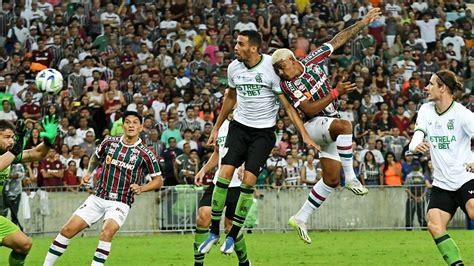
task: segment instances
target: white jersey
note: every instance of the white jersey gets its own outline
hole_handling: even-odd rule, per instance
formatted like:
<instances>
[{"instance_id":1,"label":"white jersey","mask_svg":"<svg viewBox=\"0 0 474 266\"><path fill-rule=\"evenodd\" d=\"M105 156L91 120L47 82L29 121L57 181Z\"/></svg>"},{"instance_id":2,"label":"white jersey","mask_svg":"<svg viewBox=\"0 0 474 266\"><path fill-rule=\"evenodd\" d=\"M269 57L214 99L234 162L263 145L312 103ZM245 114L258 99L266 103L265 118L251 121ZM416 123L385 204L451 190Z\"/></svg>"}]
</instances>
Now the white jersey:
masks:
<instances>
[{"instance_id":1,"label":"white jersey","mask_svg":"<svg viewBox=\"0 0 474 266\"><path fill-rule=\"evenodd\" d=\"M466 171L467 164L474 162L474 157L471 151L471 139L474 135L474 114L462 105L453 101L450 107L444 112L440 114L436 111L434 102L425 103L421 106L418 114L416 130L423 131L430 146L430 152L433 164L434 171L433 176L434 178L433 185L440 188L451 191L456 191L465 183L474 178L474 173L470 173Z\"/></svg>"},{"instance_id":2,"label":"white jersey","mask_svg":"<svg viewBox=\"0 0 474 266\"><path fill-rule=\"evenodd\" d=\"M276 117L279 107L278 100L275 94L281 94L280 83L280 79L273 69L271 56L264 54L257 65L249 69L241 62L235 60L228 66L228 81L230 88L237 90L237 107L234 113L234 120L246 126L254 128L268 128L276 125Z\"/></svg>"},{"instance_id":3,"label":"white jersey","mask_svg":"<svg viewBox=\"0 0 474 266\"><path fill-rule=\"evenodd\" d=\"M218 132L218 136L216 142L217 146L218 144L219 153L218 170L217 170L213 179L213 183L216 184L219 173L219 172L221 165L221 161L225 154L226 153L225 148L225 144L228 133L230 121L226 119L221 126ZM231 182L228 187L238 187L241 185L241 181L238 176L238 174L239 168L236 168L232 177Z\"/></svg>"}]
</instances>

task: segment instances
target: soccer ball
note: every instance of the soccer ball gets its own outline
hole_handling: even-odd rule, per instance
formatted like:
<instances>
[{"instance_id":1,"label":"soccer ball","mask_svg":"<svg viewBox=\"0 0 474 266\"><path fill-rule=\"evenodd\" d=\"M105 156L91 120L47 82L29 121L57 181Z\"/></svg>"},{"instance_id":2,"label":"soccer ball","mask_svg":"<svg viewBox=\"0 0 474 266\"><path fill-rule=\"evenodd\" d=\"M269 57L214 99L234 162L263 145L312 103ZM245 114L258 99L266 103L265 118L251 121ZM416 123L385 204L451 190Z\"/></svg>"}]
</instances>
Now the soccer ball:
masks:
<instances>
[{"instance_id":1,"label":"soccer ball","mask_svg":"<svg viewBox=\"0 0 474 266\"><path fill-rule=\"evenodd\" d=\"M39 72L36 76L35 83L38 89L43 92L49 93L56 94L62 90L63 86L63 77L61 73L57 70L52 68L48 68Z\"/></svg>"}]
</instances>

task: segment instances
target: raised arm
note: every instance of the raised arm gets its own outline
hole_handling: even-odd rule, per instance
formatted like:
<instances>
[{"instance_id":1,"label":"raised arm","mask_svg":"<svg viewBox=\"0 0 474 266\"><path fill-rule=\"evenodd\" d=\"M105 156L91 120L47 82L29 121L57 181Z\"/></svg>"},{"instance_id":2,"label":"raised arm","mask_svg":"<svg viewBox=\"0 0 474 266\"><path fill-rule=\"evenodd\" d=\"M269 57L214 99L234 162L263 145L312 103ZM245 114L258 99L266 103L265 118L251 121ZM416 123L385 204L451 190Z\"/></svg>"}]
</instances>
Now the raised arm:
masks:
<instances>
[{"instance_id":1,"label":"raised arm","mask_svg":"<svg viewBox=\"0 0 474 266\"><path fill-rule=\"evenodd\" d=\"M380 9L378 8L372 8L368 13L362 20L347 28L338 33L329 43L333 46L334 50L338 49L353 37L370 23L374 21L381 13Z\"/></svg>"}]
</instances>

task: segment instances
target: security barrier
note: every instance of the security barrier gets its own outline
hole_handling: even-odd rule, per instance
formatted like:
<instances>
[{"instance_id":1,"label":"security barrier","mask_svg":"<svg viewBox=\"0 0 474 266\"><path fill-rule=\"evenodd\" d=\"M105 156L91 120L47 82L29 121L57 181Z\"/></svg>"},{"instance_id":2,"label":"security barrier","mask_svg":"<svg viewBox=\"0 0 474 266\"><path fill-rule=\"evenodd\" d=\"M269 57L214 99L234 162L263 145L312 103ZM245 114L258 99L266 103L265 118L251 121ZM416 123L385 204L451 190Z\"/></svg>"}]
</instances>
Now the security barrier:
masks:
<instances>
[{"instance_id":1,"label":"security barrier","mask_svg":"<svg viewBox=\"0 0 474 266\"><path fill-rule=\"evenodd\" d=\"M337 189L325 202L309 220L308 228L312 230L339 230L418 229L426 225L424 221L425 217L416 217L417 213L426 214L426 199L423 199L424 203L413 206L413 201L407 201L406 187L370 187L368 195L362 197L353 195L349 190ZM193 230L199 201L203 193L203 189L189 186L165 187L158 192L144 193L137 196L126 222L120 231L121 234L145 234L163 232L189 232ZM45 192L45 190L39 190L28 194L23 193L19 213L20 221L27 233L34 235L52 234L57 232L75 210L89 196L89 192ZM297 212L306 199L310 190L305 187L279 188L278 189L266 188L258 190L264 196L255 200L257 217L253 230L262 230L283 231L288 230L287 219ZM459 209L449 227L466 228L466 217ZM86 230L84 234L96 234L100 228L101 222ZM424 208L418 212L417 208Z\"/></svg>"}]
</instances>

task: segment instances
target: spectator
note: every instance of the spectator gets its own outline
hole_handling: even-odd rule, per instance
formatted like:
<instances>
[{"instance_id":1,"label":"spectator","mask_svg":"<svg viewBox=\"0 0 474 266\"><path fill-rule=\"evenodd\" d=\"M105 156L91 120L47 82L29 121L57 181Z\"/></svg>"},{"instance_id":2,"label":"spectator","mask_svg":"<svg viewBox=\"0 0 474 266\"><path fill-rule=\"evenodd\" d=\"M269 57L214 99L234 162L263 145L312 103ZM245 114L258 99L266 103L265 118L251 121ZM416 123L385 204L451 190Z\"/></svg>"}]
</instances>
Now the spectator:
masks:
<instances>
[{"instance_id":1,"label":"spectator","mask_svg":"<svg viewBox=\"0 0 474 266\"><path fill-rule=\"evenodd\" d=\"M33 102L33 98L32 93L28 92L26 93L25 94L25 101L24 105L21 106L20 111L21 114L24 119L40 120L41 116L40 109L39 105Z\"/></svg>"},{"instance_id":2,"label":"spectator","mask_svg":"<svg viewBox=\"0 0 474 266\"><path fill-rule=\"evenodd\" d=\"M365 153L365 154L363 162L360 164L359 169L359 175L361 182L364 186L368 185L370 186L374 186L383 185L384 183L384 178L381 166L375 160L373 153L369 151Z\"/></svg>"},{"instance_id":3,"label":"spectator","mask_svg":"<svg viewBox=\"0 0 474 266\"><path fill-rule=\"evenodd\" d=\"M84 140L80 136L76 134L76 128L73 126L69 126L68 128L67 135L64 139L64 143L70 147L68 148L71 148L76 145L80 145Z\"/></svg>"},{"instance_id":4,"label":"spectator","mask_svg":"<svg viewBox=\"0 0 474 266\"><path fill-rule=\"evenodd\" d=\"M270 157L267 159L266 163L266 167L270 174L278 167L281 167L286 168L287 164L286 160L280 154L280 150L277 145L272 149Z\"/></svg>"},{"instance_id":5,"label":"spectator","mask_svg":"<svg viewBox=\"0 0 474 266\"><path fill-rule=\"evenodd\" d=\"M92 156L96 149L96 145L95 134L93 130L92 129L85 132L84 142L79 145L79 146L84 152L84 153L90 157Z\"/></svg>"},{"instance_id":6,"label":"spectator","mask_svg":"<svg viewBox=\"0 0 474 266\"><path fill-rule=\"evenodd\" d=\"M61 147L60 152L59 159L63 165L67 165L67 163L72 156L71 157L69 146L65 144L64 143Z\"/></svg>"},{"instance_id":7,"label":"spectator","mask_svg":"<svg viewBox=\"0 0 474 266\"><path fill-rule=\"evenodd\" d=\"M25 149L30 149L34 148L39 145L42 141L42 140L39 135L40 132L38 128L33 128L31 131L31 133L27 140L26 139Z\"/></svg>"},{"instance_id":8,"label":"spectator","mask_svg":"<svg viewBox=\"0 0 474 266\"><path fill-rule=\"evenodd\" d=\"M79 179L77 175L77 171L76 162L72 160L68 162L68 166L66 170L64 172L63 184L68 192L76 192L78 191L78 187L80 183Z\"/></svg>"},{"instance_id":9,"label":"spectator","mask_svg":"<svg viewBox=\"0 0 474 266\"><path fill-rule=\"evenodd\" d=\"M399 129L400 134L406 137L408 137L408 133L407 133L409 125L410 125L410 119L409 119L404 115L405 111L405 110L404 106L400 105L398 105L396 110L396 114L392 119L392 121L393 125Z\"/></svg>"},{"instance_id":10,"label":"spectator","mask_svg":"<svg viewBox=\"0 0 474 266\"><path fill-rule=\"evenodd\" d=\"M177 147L181 149L183 149L184 144L189 144L191 149L194 150L198 150L198 146L196 142L192 139L193 137L193 131L189 129L185 129L183 135L183 139L177 143Z\"/></svg>"},{"instance_id":11,"label":"spectator","mask_svg":"<svg viewBox=\"0 0 474 266\"><path fill-rule=\"evenodd\" d=\"M311 187L315 184L322 178L321 173L322 175L322 170L315 165L315 160L313 155L309 153L306 157L306 160L300 170L301 184L303 184L309 187Z\"/></svg>"},{"instance_id":12,"label":"spectator","mask_svg":"<svg viewBox=\"0 0 474 266\"><path fill-rule=\"evenodd\" d=\"M161 142L164 143L167 148L169 148L169 139L172 138L177 142L181 142L182 138L179 129L175 128L175 121L173 118L169 118L171 119L168 119L168 128L164 131L163 132L161 136Z\"/></svg>"},{"instance_id":13,"label":"spectator","mask_svg":"<svg viewBox=\"0 0 474 266\"><path fill-rule=\"evenodd\" d=\"M197 173L199 169L199 160L198 151L194 149L190 151L189 156L181 165L180 167L179 174L181 182L187 184L194 184L194 177Z\"/></svg>"},{"instance_id":14,"label":"spectator","mask_svg":"<svg viewBox=\"0 0 474 266\"><path fill-rule=\"evenodd\" d=\"M46 186L46 191L60 191L56 187L62 186L64 182L62 182L64 175L64 165L60 162L59 157L54 149L50 149L46 158L41 162L40 167L40 171L43 181L42 183L45 188Z\"/></svg>"},{"instance_id":15,"label":"spectator","mask_svg":"<svg viewBox=\"0 0 474 266\"><path fill-rule=\"evenodd\" d=\"M415 212L416 210L419 225L422 227L426 227L427 225L425 214L425 199L427 192L427 188L425 185L425 179L421 171L422 170L419 162L412 163L412 168L411 172L407 176L405 181L406 191L408 195L406 206L406 226L407 230L411 230L413 226L413 221Z\"/></svg>"},{"instance_id":16,"label":"spectator","mask_svg":"<svg viewBox=\"0 0 474 266\"><path fill-rule=\"evenodd\" d=\"M165 180L164 182L165 186L171 186L179 184L178 176L175 174L175 170L176 158L184 152L182 150L177 148L176 145L176 140L174 137L170 137L167 141L168 144L166 149L165 149L163 153L164 165L164 174Z\"/></svg>"},{"instance_id":17,"label":"spectator","mask_svg":"<svg viewBox=\"0 0 474 266\"><path fill-rule=\"evenodd\" d=\"M375 140L372 138L370 138L367 143L367 148L361 151L359 161L360 163L363 162L363 161L365 157L365 153L369 151L373 153L376 162L381 165L384 164L385 160L383 155L382 154L379 150L375 149Z\"/></svg>"},{"instance_id":18,"label":"spectator","mask_svg":"<svg viewBox=\"0 0 474 266\"><path fill-rule=\"evenodd\" d=\"M354 136L356 140L359 144L363 146L367 143L371 131L371 125L369 121L369 119L366 113L361 113L360 118L359 116L359 121L354 127Z\"/></svg>"},{"instance_id":19,"label":"spectator","mask_svg":"<svg viewBox=\"0 0 474 266\"><path fill-rule=\"evenodd\" d=\"M406 137L402 136L400 136L400 130L396 127L395 127L390 130L390 134L387 135L383 137L384 145L384 146L388 152L390 152L394 153L395 157L396 157L397 161L400 161L402 156L402 152L404 148L409 142L409 141Z\"/></svg>"},{"instance_id":20,"label":"spectator","mask_svg":"<svg viewBox=\"0 0 474 266\"><path fill-rule=\"evenodd\" d=\"M6 120L12 123L15 123L18 118L15 112L11 110L10 102L7 100L3 100L2 103L3 110L0 111L0 119L2 120Z\"/></svg>"},{"instance_id":21,"label":"spectator","mask_svg":"<svg viewBox=\"0 0 474 266\"><path fill-rule=\"evenodd\" d=\"M285 176L284 171L282 167L279 166L275 168L275 169L270 175L270 176L267 180L266 184L268 189L269 189L271 185L271 188L275 189L279 189L283 186L285 185Z\"/></svg>"},{"instance_id":22,"label":"spectator","mask_svg":"<svg viewBox=\"0 0 474 266\"><path fill-rule=\"evenodd\" d=\"M300 184L301 177L300 176L300 166L298 165L297 158L294 158L292 154L288 154L286 158L285 177L285 184L289 186L296 186Z\"/></svg>"},{"instance_id":23,"label":"spectator","mask_svg":"<svg viewBox=\"0 0 474 266\"><path fill-rule=\"evenodd\" d=\"M385 157L383 169L384 179L385 185L392 186L401 186L402 184L402 169L401 165L396 159L395 155L391 152L387 152L386 156Z\"/></svg>"}]
</instances>

